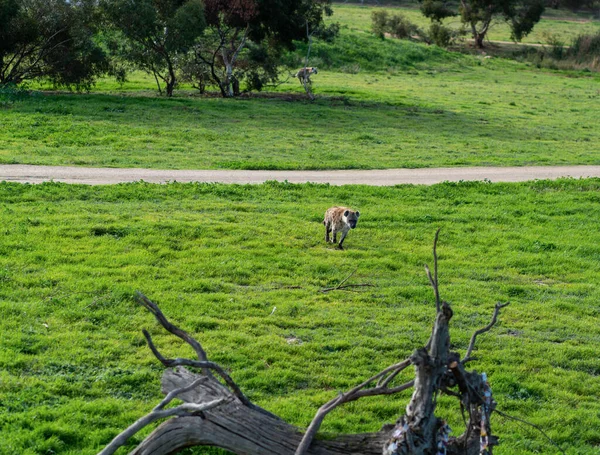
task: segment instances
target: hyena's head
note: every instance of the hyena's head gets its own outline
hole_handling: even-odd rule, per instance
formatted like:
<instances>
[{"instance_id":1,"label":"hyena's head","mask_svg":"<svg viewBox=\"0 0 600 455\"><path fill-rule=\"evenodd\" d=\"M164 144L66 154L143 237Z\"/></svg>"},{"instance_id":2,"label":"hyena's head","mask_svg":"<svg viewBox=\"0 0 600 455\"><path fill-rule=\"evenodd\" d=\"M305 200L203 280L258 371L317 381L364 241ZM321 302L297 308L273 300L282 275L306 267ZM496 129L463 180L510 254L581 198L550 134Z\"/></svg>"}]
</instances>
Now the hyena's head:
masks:
<instances>
[{"instance_id":1,"label":"hyena's head","mask_svg":"<svg viewBox=\"0 0 600 455\"><path fill-rule=\"evenodd\" d=\"M360 215L359 211L355 211L347 210L344 213L343 217L345 222L349 225L351 229L355 229L358 219Z\"/></svg>"}]
</instances>

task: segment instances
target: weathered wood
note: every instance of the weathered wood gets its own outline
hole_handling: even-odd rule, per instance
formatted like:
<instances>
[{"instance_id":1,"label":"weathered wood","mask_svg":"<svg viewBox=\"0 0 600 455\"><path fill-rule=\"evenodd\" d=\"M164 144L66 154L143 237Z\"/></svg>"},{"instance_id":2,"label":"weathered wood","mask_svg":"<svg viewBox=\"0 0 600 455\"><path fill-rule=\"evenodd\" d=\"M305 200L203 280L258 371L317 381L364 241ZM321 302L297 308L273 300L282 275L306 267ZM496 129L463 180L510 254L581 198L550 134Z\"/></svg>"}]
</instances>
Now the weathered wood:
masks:
<instances>
[{"instance_id":1,"label":"weathered wood","mask_svg":"<svg viewBox=\"0 0 600 455\"><path fill-rule=\"evenodd\" d=\"M179 398L189 403L200 403L226 397L227 403L196 416L175 418L167 421L161 425L140 444L130 455L163 455L175 453L185 447L202 445L218 447L228 450L240 455L293 455L302 438L302 432L297 428L266 412L261 412L243 405L232 393L213 378L209 378L195 388L180 395ZM368 433L356 435L345 435L328 440L314 440L308 453L314 455L381 455L382 444L389 436L389 430L376 433ZM164 394L195 381L199 377L181 366L173 370L166 370L163 376L162 384Z\"/></svg>"},{"instance_id":2,"label":"weathered wood","mask_svg":"<svg viewBox=\"0 0 600 455\"><path fill-rule=\"evenodd\" d=\"M491 433L489 418L495 407L490 388L485 378L475 371L467 372L464 367L471 357L477 335L489 331L495 324L500 309L507 305L497 305L490 323L473 334L464 359L456 352L450 352L449 322L452 317L452 310L448 303L441 301L438 286L437 247L438 231L433 245L434 273L426 266L427 275L434 292L436 303L436 317L429 340L424 347L414 351L410 358L390 366L322 405L305 433L250 401L222 366L209 361L200 343L166 319L156 304L140 294L140 302L153 313L160 324L195 348L199 360L181 359L165 359L155 346L148 332L144 334L153 353L167 368L162 379L162 391L168 396L152 413L138 421L114 440L121 443L144 423L159 417L169 398L176 396L186 403L180 407L183 412L158 426L130 455L163 455L175 453L186 447L203 445L222 448L239 455L431 455L441 452L450 455L480 455L480 441L489 454L498 441ZM395 394L413 387L413 393L405 414L399 418L395 425L384 425L380 432L350 435L337 435L331 438L315 438L322 422L328 413L340 405L370 396ZM460 437L449 438L446 423L434 414L439 393L446 393L459 399L461 410L465 410L466 430ZM399 385L392 385L397 375L412 364L415 369L415 379ZM183 365L202 369L203 374L199 375L186 369Z\"/></svg>"}]
</instances>

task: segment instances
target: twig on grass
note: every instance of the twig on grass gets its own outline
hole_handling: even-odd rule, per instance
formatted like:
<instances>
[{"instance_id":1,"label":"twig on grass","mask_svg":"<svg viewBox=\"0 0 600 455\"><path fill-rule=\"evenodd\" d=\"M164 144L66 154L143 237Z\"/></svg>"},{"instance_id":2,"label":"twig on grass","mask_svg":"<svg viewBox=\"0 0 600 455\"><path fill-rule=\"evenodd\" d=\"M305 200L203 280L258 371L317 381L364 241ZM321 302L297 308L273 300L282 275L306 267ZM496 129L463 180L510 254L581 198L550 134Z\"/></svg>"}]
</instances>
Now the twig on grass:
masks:
<instances>
[{"instance_id":1,"label":"twig on grass","mask_svg":"<svg viewBox=\"0 0 600 455\"><path fill-rule=\"evenodd\" d=\"M340 286L339 285L335 287L322 289L318 291L322 293L323 293L331 291L345 289L355 287L375 287L375 285L367 283L363 283L365 284L351 284Z\"/></svg>"},{"instance_id":2,"label":"twig on grass","mask_svg":"<svg viewBox=\"0 0 600 455\"><path fill-rule=\"evenodd\" d=\"M321 289L319 292L323 293L331 291L343 289L353 287L374 287L374 285L366 283L362 284L352 284L344 285L345 282L355 274L358 269L358 268L353 271L337 285L333 287Z\"/></svg>"}]
</instances>

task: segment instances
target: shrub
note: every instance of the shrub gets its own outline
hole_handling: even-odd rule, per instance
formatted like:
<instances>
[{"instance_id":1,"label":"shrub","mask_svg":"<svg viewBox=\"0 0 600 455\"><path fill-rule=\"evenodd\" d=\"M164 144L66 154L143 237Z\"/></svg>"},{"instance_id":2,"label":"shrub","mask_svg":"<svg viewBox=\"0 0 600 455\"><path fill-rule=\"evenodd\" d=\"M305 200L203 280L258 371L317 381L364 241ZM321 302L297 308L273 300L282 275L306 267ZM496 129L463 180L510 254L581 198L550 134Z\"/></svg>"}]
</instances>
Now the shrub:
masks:
<instances>
[{"instance_id":1,"label":"shrub","mask_svg":"<svg viewBox=\"0 0 600 455\"><path fill-rule=\"evenodd\" d=\"M577 62L588 62L596 60L600 57L600 32L594 35L581 35L575 38L571 46L570 53L573 55Z\"/></svg>"},{"instance_id":2,"label":"shrub","mask_svg":"<svg viewBox=\"0 0 600 455\"><path fill-rule=\"evenodd\" d=\"M438 22L433 22L431 23L429 31L429 40L433 43L440 47L448 47L456 38L459 34L458 32Z\"/></svg>"},{"instance_id":3,"label":"shrub","mask_svg":"<svg viewBox=\"0 0 600 455\"><path fill-rule=\"evenodd\" d=\"M372 14L372 31L378 36L383 38L387 33L396 38L403 39L410 39L414 34L419 34L419 30L417 26L409 21L404 15L400 14L389 15L387 11L374 11Z\"/></svg>"}]
</instances>

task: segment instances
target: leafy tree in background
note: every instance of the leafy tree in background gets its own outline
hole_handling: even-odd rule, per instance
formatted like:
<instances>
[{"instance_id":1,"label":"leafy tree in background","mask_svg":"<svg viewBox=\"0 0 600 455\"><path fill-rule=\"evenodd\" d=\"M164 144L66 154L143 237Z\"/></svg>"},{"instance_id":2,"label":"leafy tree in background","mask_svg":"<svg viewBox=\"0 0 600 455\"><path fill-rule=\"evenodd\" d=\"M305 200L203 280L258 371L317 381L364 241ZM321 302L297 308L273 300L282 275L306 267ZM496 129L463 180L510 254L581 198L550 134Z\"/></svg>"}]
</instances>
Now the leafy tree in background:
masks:
<instances>
[{"instance_id":1,"label":"leafy tree in background","mask_svg":"<svg viewBox=\"0 0 600 455\"><path fill-rule=\"evenodd\" d=\"M93 84L95 77L107 70L107 59L105 53L93 40L95 29L93 24L98 22L94 0L80 0L76 2L67 0L0 0L0 85L19 84L24 81L45 77L60 86L75 86L79 88L88 88Z\"/></svg>"},{"instance_id":2,"label":"leafy tree in background","mask_svg":"<svg viewBox=\"0 0 600 455\"><path fill-rule=\"evenodd\" d=\"M101 6L111 24L124 35L125 40L112 42L118 55L135 64L145 71L154 75L160 92L162 92L159 79L164 82L167 96L171 96L177 83L177 74L178 62L189 50L205 28L204 6L201 0L101 0Z\"/></svg>"},{"instance_id":3,"label":"leafy tree in background","mask_svg":"<svg viewBox=\"0 0 600 455\"><path fill-rule=\"evenodd\" d=\"M501 18L508 22L511 28L511 38L518 42L532 30L535 24L539 21L544 10L544 0L461 0L457 10L449 3L438 0L422 0L421 11L433 21L441 22L444 18L460 14L462 22L469 28L477 48L484 48L484 40L494 19Z\"/></svg>"},{"instance_id":4,"label":"leafy tree in background","mask_svg":"<svg viewBox=\"0 0 600 455\"><path fill-rule=\"evenodd\" d=\"M240 80L245 80L248 89L259 89L266 83L277 81L280 58L283 51L294 48L294 41L307 41L307 29L336 32L336 25L325 27L323 23L325 16L333 14L327 0L205 0L205 11L207 30L199 39L193 49L193 62L199 79L203 78L218 87L223 97L230 97L240 94Z\"/></svg>"}]
</instances>

